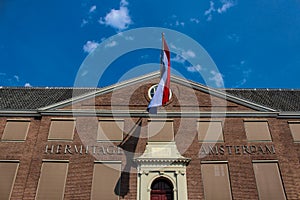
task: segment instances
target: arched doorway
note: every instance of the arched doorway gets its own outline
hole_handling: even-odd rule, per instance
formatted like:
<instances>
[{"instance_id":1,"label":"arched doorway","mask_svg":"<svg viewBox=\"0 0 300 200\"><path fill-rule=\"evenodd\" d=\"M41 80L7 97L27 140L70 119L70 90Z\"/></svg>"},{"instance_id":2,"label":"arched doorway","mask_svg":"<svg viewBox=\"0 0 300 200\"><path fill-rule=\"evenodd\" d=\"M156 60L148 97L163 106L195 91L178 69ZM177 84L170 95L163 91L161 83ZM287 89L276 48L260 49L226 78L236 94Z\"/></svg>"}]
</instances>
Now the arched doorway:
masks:
<instances>
[{"instance_id":1,"label":"arched doorway","mask_svg":"<svg viewBox=\"0 0 300 200\"><path fill-rule=\"evenodd\" d=\"M173 185L168 179L164 178L161 177L154 180L151 186L151 200L173 200Z\"/></svg>"}]
</instances>

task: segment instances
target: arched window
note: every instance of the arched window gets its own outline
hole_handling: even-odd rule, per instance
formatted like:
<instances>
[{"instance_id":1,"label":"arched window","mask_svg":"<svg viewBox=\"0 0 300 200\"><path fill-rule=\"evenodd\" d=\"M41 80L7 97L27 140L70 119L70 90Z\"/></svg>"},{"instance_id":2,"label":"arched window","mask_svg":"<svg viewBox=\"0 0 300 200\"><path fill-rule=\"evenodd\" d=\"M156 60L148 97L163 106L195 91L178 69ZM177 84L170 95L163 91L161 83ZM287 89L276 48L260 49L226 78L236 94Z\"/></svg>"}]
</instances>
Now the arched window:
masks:
<instances>
[{"instance_id":1,"label":"arched window","mask_svg":"<svg viewBox=\"0 0 300 200\"><path fill-rule=\"evenodd\" d=\"M173 200L173 185L168 179L161 177L154 180L151 186L151 200Z\"/></svg>"}]
</instances>

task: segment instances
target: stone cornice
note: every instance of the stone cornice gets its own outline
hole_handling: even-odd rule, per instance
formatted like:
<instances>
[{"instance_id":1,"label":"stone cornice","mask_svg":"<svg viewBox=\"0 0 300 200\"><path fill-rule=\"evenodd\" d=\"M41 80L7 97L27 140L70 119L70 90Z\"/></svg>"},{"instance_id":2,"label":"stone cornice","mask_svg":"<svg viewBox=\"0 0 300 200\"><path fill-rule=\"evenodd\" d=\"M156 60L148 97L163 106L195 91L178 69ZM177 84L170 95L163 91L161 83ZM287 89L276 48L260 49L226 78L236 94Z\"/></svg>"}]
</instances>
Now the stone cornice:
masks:
<instances>
[{"instance_id":1,"label":"stone cornice","mask_svg":"<svg viewBox=\"0 0 300 200\"><path fill-rule=\"evenodd\" d=\"M139 164L151 164L151 163L156 165L158 164L163 164L161 165L169 164L167 165L174 163L183 163L187 165L191 160L190 158L135 158L134 161Z\"/></svg>"}]
</instances>

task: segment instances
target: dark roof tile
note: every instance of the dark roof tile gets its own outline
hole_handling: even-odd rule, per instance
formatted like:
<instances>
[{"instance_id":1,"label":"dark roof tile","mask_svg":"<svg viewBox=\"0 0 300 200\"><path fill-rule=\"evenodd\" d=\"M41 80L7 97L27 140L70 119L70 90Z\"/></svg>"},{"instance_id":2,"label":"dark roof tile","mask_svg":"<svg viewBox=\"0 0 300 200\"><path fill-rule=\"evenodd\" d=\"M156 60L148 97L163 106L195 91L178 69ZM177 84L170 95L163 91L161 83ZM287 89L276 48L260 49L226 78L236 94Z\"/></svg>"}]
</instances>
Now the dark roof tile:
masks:
<instances>
[{"instance_id":1,"label":"dark roof tile","mask_svg":"<svg viewBox=\"0 0 300 200\"><path fill-rule=\"evenodd\" d=\"M5 87L0 89L0 110L34 110L54 104L87 93L101 89L97 88L23 88L13 88ZM280 111L300 111L300 90L293 90L271 89L225 89L224 91L229 94L248 101L274 109Z\"/></svg>"},{"instance_id":2,"label":"dark roof tile","mask_svg":"<svg viewBox=\"0 0 300 200\"><path fill-rule=\"evenodd\" d=\"M225 91L229 94L233 95L242 99L271 108L272 108L279 111L300 111L300 90L296 90L268 89L226 89Z\"/></svg>"},{"instance_id":3,"label":"dark roof tile","mask_svg":"<svg viewBox=\"0 0 300 200\"><path fill-rule=\"evenodd\" d=\"M0 110L34 110L60 102L95 90L90 88L0 88Z\"/></svg>"}]
</instances>

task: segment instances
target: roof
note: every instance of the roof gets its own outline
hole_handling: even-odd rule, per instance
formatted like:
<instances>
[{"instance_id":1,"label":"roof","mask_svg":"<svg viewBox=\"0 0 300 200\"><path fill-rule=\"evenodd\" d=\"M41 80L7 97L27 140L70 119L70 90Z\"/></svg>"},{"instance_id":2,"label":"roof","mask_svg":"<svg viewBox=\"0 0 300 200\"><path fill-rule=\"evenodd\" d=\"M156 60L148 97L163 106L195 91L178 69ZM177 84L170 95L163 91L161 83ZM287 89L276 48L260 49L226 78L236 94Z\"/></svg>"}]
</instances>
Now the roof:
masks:
<instances>
[{"instance_id":1,"label":"roof","mask_svg":"<svg viewBox=\"0 0 300 200\"><path fill-rule=\"evenodd\" d=\"M230 94L239 98L247 100L251 102L259 104L268 107L272 108L276 110L281 111L293 112L300 111L300 90L288 89L225 89L226 93Z\"/></svg>"},{"instance_id":2,"label":"roof","mask_svg":"<svg viewBox=\"0 0 300 200\"><path fill-rule=\"evenodd\" d=\"M6 87L0 89L0 110L34 110L67 100L75 97L95 91L100 90L100 88L34 88L30 88L26 87L14 88ZM279 111L300 111L300 90L284 89L225 89L226 93L251 102L272 108Z\"/></svg>"},{"instance_id":3,"label":"roof","mask_svg":"<svg viewBox=\"0 0 300 200\"><path fill-rule=\"evenodd\" d=\"M32 111L65 101L70 100L75 97L79 97L94 92L99 92L105 88L85 88L59 87L51 88L17 87L2 87L0 90L0 110L5 111ZM300 90L288 89L221 89L220 92L225 93L240 99L273 109L277 111L288 112L295 112L300 111ZM143 80L158 74L155 73L139 78ZM134 82L140 79L133 79L131 82ZM126 81L122 84L128 84L130 81ZM114 87L115 86L110 86L107 88ZM199 85L199 83L193 83Z\"/></svg>"},{"instance_id":4,"label":"roof","mask_svg":"<svg viewBox=\"0 0 300 200\"><path fill-rule=\"evenodd\" d=\"M0 110L36 110L39 108L51 105L83 94L97 90L97 88L39 88L23 87L15 88L5 87L0 89Z\"/></svg>"}]
</instances>

